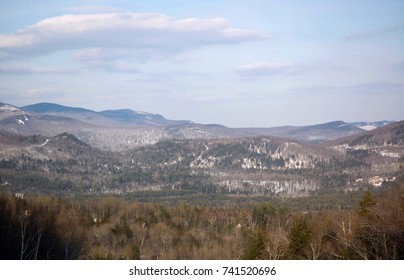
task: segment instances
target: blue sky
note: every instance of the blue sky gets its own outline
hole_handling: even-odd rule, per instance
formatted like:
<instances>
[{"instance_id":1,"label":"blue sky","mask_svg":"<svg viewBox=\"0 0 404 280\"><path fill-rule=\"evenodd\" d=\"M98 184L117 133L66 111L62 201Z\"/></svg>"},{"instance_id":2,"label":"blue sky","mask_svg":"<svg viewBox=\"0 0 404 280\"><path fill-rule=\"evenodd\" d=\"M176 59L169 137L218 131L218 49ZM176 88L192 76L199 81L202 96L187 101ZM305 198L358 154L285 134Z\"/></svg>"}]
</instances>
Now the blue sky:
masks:
<instances>
[{"instance_id":1,"label":"blue sky","mask_svg":"<svg viewBox=\"0 0 404 280\"><path fill-rule=\"evenodd\" d=\"M159 113L170 119L186 119L202 123L218 123L233 127L260 127L313 124L336 120L349 121L400 120L404 119L404 10L404 1L385 0L325 1L274 1L268 0L234 1L179 1L44 1L0 0L0 101L20 106L41 102L50 102L98 110L122 108Z\"/></svg>"}]
</instances>

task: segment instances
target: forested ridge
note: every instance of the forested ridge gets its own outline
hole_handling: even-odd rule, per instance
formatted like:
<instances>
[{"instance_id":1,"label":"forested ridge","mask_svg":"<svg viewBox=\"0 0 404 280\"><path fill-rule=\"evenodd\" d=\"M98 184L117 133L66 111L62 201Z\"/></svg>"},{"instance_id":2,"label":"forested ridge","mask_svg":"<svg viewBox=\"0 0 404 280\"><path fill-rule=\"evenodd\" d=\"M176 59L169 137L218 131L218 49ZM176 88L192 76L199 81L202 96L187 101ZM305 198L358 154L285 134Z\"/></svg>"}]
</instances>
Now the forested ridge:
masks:
<instances>
[{"instance_id":1,"label":"forested ridge","mask_svg":"<svg viewBox=\"0 0 404 280\"><path fill-rule=\"evenodd\" d=\"M0 133L0 259L404 259L404 209L403 156L404 123L400 122L368 133L321 144L310 144L293 140L268 137L196 140L170 139L151 145L121 152L106 151L94 148L70 134L65 133L49 138L40 135L22 136Z\"/></svg>"},{"instance_id":2,"label":"forested ridge","mask_svg":"<svg viewBox=\"0 0 404 280\"><path fill-rule=\"evenodd\" d=\"M325 144L316 145L285 139L267 137L207 140L167 140L148 146L122 152L109 152L94 148L67 133L48 138L38 135L28 137L5 134L0 134L0 184L3 190L22 193L87 196L114 194L145 198L142 202L153 196L177 197L202 195L259 196L283 196L294 197L360 190L387 185L402 175L404 126L403 122L392 125L388 130L376 131L372 134Z\"/></svg>"},{"instance_id":3,"label":"forested ridge","mask_svg":"<svg viewBox=\"0 0 404 280\"><path fill-rule=\"evenodd\" d=\"M173 206L154 203L140 203L112 196L99 198L74 199L65 197L41 196L24 197L4 192L0 194L0 259L7 259L404 259L404 184L401 179L395 186L375 194L365 190L351 210L298 211L291 209L287 203L257 203L244 207L207 207L199 205L179 204Z\"/></svg>"}]
</instances>

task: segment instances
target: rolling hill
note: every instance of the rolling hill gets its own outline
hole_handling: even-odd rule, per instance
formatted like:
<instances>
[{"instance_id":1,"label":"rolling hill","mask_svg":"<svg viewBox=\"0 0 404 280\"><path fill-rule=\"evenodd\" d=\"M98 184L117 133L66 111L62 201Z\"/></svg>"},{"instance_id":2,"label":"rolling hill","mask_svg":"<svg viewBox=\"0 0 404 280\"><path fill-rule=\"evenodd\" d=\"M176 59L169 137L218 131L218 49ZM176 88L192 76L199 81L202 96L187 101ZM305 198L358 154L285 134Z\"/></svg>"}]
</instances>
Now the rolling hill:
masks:
<instances>
[{"instance_id":1,"label":"rolling hill","mask_svg":"<svg viewBox=\"0 0 404 280\"><path fill-rule=\"evenodd\" d=\"M200 124L189 121L178 121L165 119L162 115L125 109L107 110L98 112L83 108L70 107L51 103L40 103L21 107L0 103L0 132L13 133L26 136L39 134L50 137L66 132L74 135L81 140L93 146L104 150L121 151L147 145L151 145L166 139L226 139L244 137L270 136L300 140L312 143L319 143L366 131L356 126L340 121L308 126L291 126L268 128L230 128L216 124Z\"/></svg>"}]
</instances>

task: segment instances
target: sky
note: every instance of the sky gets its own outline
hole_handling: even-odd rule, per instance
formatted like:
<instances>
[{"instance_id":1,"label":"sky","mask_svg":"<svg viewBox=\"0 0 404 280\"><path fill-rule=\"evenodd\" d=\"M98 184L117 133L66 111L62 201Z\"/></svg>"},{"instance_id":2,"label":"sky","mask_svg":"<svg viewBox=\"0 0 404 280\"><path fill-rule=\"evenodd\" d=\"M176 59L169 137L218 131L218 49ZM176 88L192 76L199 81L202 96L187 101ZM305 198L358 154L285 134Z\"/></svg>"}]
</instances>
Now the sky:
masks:
<instances>
[{"instance_id":1,"label":"sky","mask_svg":"<svg viewBox=\"0 0 404 280\"><path fill-rule=\"evenodd\" d=\"M125 108L159 114L174 120L190 120L200 123L217 123L232 127L267 127L287 125L307 125L339 120L348 121L404 120L404 0L337 0L333 1L315 0L215 0L192 1L178 0L57 1L0 0L0 101L18 106L47 102L96 110L117 109Z\"/></svg>"}]
</instances>

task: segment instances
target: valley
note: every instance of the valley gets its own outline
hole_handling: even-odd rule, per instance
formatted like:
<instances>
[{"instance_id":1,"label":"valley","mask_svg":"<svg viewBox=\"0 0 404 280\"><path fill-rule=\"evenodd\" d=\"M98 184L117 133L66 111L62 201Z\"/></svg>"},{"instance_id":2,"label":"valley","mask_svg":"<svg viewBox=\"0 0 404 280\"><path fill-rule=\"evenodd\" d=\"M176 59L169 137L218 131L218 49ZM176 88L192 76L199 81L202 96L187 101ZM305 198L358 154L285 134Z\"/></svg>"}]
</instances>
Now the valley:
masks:
<instances>
[{"instance_id":1,"label":"valley","mask_svg":"<svg viewBox=\"0 0 404 280\"><path fill-rule=\"evenodd\" d=\"M120 195L141 201L165 201L175 201L184 200L190 202L209 201L208 196L257 198L261 197L276 198L292 198L341 193L345 194L361 190L384 188L394 184L403 175L404 141L404 122L396 122L369 131L336 122L303 128L289 128L290 135L297 131L310 135L310 131L321 131L323 139L343 135L330 141L313 142L264 135L256 136L258 129L232 129L217 125L202 125L183 121L172 126L173 122L145 125L143 116L155 116L160 123L165 119L161 116L141 112L140 117L133 112L124 111L124 115L108 112L107 116L113 116L112 122L120 121L119 125L102 127L73 118L68 112L91 114L100 118L106 116L84 109L51 106L53 114L28 113L10 105L3 105L0 135L0 184L2 189L20 193L80 196ZM133 123L140 118L140 123L133 125Z\"/></svg>"}]
</instances>

